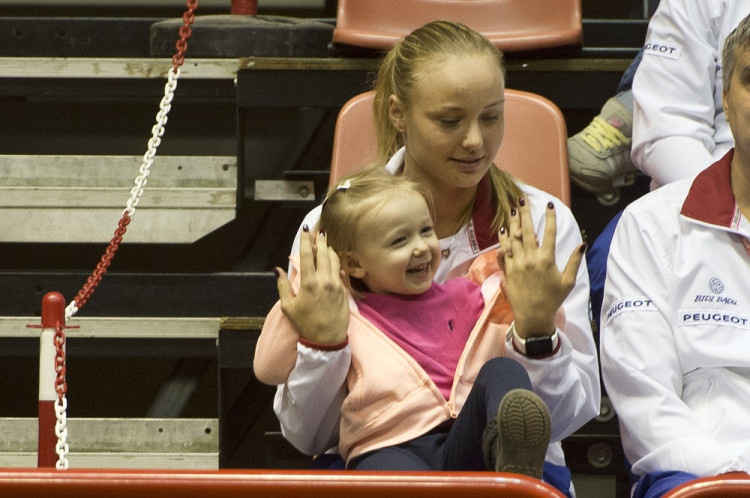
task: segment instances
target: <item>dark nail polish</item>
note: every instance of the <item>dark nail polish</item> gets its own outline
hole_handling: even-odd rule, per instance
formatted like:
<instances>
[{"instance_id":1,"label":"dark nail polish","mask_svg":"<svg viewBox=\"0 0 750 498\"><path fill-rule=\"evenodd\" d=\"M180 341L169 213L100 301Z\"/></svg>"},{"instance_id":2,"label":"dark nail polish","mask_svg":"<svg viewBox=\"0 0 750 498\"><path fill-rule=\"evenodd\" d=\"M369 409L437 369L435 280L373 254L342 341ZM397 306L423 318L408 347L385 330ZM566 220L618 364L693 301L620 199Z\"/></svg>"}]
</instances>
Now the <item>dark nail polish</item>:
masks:
<instances>
[{"instance_id":1,"label":"dark nail polish","mask_svg":"<svg viewBox=\"0 0 750 498\"><path fill-rule=\"evenodd\" d=\"M515 216L516 214L516 209L517 208L513 207L511 209L511 216Z\"/></svg>"},{"instance_id":2,"label":"dark nail polish","mask_svg":"<svg viewBox=\"0 0 750 498\"><path fill-rule=\"evenodd\" d=\"M273 268L273 272L276 278L279 278L280 274L280 272L279 268L275 267Z\"/></svg>"},{"instance_id":3,"label":"dark nail polish","mask_svg":"<svg viewBox=\"0 0 750 498\"><path fill-rule=\"evenodd\" d=\"M525 198L521 198L520 200L519 198L519 205L521 206L525 206L526 203Z\"/></svg>"},{"instance_id":4,"label":"dark nail polish","mask_svg":"<svg viewBox=\"0 0 750 498\"><path fill-rule=\"evenodd\" d=\"M309 228L306 224L302 226L302 228L303 232L309 232Z\"/></svg>"},{"instance_id":5,"label":"dark nail polish","mask_svg":"<svg viewBox=\"0 0 750 498\"><path fill-rule=\"evenodd\" d=\"M324 231L320 231L319 234L321 236L326 236L326 232Z\"/></svg>"},{"instance_id":6,"label":"dark nail polish","mask_svg":"<svg viewBox=\"0 0 750 498\"><path fill-rule=\"evenodd\" d=\"M549 201L547 205L548 209L554 209L554 205L553 202Z\"/></svg>"},{"instance_id":7,"label":"dark nail polish","mask_svg":"<svg viewBox=\"0 0 750 498\"><path fill-rule=\"evenodd\" d=\"M503 226L501 226L499 230L499 233L502 235L504 235L506 231L505 227Z\"/></svg>"},{"instance_id":8,"label":"dark nail polish","mask_svg":"<svg viewBox=\"0 0 750 498\"><path fill-rule=\"evenodd\" d=\"M586 245L585 243L580 246L579 251L580 253L584 254L587 248L587 243Z\"/></svg>"}]
</instances>

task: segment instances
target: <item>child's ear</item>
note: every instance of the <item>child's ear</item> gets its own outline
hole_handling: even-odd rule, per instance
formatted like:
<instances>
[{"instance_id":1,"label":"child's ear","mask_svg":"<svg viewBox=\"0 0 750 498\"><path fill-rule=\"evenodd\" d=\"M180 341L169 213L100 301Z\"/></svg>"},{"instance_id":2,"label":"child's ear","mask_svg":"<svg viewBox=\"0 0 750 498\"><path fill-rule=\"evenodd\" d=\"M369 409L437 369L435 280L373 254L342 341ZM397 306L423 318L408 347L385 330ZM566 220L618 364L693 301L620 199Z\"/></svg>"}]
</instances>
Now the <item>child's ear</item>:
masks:
<instances>
[{"instance_id":1,"label":"child's ear","mask_svg":"<svg viewBox=\"0 0 750 498\"><path fill-rule=\"evenodd\" d=\"M355 252L347 251L342 259L342 266L346 273L351 277L360 279L367 273L362 265L359 257Z\"/></svg>"}]
</instances>

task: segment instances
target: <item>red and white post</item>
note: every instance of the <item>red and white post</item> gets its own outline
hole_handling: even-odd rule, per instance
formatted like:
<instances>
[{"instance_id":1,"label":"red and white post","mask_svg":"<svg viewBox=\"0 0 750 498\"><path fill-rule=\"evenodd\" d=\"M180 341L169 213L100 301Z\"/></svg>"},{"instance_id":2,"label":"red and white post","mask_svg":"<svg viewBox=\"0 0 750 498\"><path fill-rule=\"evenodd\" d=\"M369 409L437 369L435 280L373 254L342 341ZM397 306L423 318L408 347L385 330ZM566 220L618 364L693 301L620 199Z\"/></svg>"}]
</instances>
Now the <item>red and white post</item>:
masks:
<instances>
[{"instance_id":1,"label":"red and white post","mask_svg":"<svg viewBox=\"0 0 750 498\"><path fill-rule=\"evenodd\" d=\"M57 292L49 292L43 297L41 311L41 327L39 369L38 435L38 467L56 467L58 456L56 449L58 438L55 431L57 420L55 405L58 395L56 387L57 380L56 363L57 353L55 339L58 328L65 326L65 301L63 295Z\"/></svg>"}]
</instances>

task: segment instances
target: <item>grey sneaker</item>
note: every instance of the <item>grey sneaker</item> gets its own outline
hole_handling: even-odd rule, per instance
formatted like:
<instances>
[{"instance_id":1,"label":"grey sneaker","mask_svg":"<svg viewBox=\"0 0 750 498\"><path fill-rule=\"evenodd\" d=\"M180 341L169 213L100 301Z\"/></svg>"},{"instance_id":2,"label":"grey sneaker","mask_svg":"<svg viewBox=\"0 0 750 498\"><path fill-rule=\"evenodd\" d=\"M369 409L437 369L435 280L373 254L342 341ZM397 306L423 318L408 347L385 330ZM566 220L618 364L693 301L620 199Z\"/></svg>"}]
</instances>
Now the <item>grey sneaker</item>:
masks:
<instances>
[{"instance_id":1,"label":"grey sneaker","mask_svg":"<svg viewBox=\"0 0 750 498\"><path fill-rule=\"evenodd\" d=\"M514 389L505 395L499 405L496 419L489 421L483 436L483 451L487 467L496 471L522 474L538 479L542 478L545 456L549 444L551 427L549 410L543 400L533 392L525 389Z\"/></svg>"},{"instance_id":2,"label":"grey sneaker","mask_svg":"<svg viewBox=\"0 0 750 498\"><path fill-rule=\"evenodd\" d=\"M583 189L599 195L599 200L606 204L612 204L619 199L619 187L632 185L638 172L631 162L630 156L632 129L632 110L627 108L615 95L606 102L599 115L594 118L588 126L568 140L569 167L572 181Z\"/></svg>"}]
</instances>

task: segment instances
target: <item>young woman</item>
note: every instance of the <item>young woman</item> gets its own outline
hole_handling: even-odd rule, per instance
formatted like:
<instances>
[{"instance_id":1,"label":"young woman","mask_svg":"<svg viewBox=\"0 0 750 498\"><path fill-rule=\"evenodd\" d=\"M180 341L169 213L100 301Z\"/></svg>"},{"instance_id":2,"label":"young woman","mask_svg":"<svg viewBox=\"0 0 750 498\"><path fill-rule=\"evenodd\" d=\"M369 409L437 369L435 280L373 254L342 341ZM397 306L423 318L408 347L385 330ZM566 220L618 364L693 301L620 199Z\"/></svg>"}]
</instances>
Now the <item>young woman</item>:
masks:
<instances>
[{"instance_id":1,"label":"young woman","mask_svg":"<svg viewBox=\"0 0 750 498\"><path fill-rule=\"evenodd\" d=\"M600 387L596 349L589 320L589 285L585 265L580 265L585 247L571 211L558 199L519 181L492 164L503 138L504 71L500 51L477 32L458 23L435 21L415 30L390 50L381 63L376 82L375 116L381 162L389 174L404 176L427 186L435 202L434 228L443 254L434 279L441 283L466 273L474 260L489 251L499 248L497 261L504 270L503 290L515 316L510 345L503 354L521 363L529 374L535 392L543 399L551 412L552 432L544 478L566 493L571 485L560 442L588 421L599 411ZM260 381L278 385L276 408L287 438L301 448L318 450L338 438L338 413L346 393L345 378L351 361L345 352L311 348L299 343L300 336L343 336L348 320L348 311L328 304L333 287L326 281L299 288L292 303L282 309L289 321L268 320L256 349L254 368ZM320 206L306 217L302 225L315 226L320 216ZM558 311L565 315L565 324L555 324ZM288 278L278 278L280 287L289 285ZM446 421L457 415L446 410ZM299 398L299 391L316 394ZM291 253L298 254L301 247L297 243Z\"/></svg>"}]
</instances>

